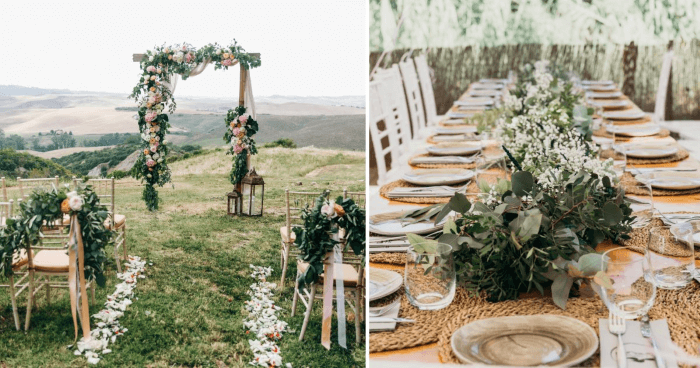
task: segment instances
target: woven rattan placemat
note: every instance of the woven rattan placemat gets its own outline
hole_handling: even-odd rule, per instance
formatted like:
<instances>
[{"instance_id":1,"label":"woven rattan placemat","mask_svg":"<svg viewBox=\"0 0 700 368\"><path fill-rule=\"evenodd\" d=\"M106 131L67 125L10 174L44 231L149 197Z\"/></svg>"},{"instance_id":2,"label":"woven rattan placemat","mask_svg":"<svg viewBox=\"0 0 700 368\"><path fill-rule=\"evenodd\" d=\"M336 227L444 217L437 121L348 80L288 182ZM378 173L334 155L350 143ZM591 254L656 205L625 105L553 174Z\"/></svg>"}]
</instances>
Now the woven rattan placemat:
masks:
<instances>
[{"instance_id":1,"label":"woven rattan placemat","mask_svg":"<svg viewBox=\"0 0 700 368\"><path fill-rule=\"evenodd\" d=\"M374 263L378 263L398 265L406 265L406 251L403 252L380 252L374 253L370 252L370 262Z\"/></svg>"},{"instance_id":2,"label":"woven rattan placemat","mask_svg":"<svg viewBox=\"0 0 700 368\"><path fill-rule=\"evenodd\" d=\"M633 251L644 254L649 240L649 230L653 227L666 226L659 218L654 218L648 225L642 228L633 229L630 234L630 239L626 240L621 240L620 244ZM657 244L651 244L651 249L662 254L670 256L684 256L683 248L674 247L675 240L669 230L665 235L667 248L663 252L659 251ZM700 260L700 251L695 251L695 258Z\"/></svg>"},{"instance_id":3,"label":"woven rattan placemat","mask_svg":"<svg viewBox=\"0 0 700 368\"><path fill-rule=\"evenodd\" d=\"M676 162L681 161L686 159L690 156L688 151L683 148L679 145L675 145L678 150L674 155L659 158L647 159L641 158L627 157L627 164L634 165L650 165L668 163ZM605 159L613 157L613 149L601 151L601 158ZM615 158L622 159L622 155L618 153L615 153Z\"/></svg>"},{"instance_id":4,"label":"woven rattan placemat","mask_svg":"<svg viewBox=\"0 0 700 368\"><path fill-rule=\"evenodd\" d=\"M415 168L428 169L456 168L471 169L476 168L477 164L476 162L470 163L441 164L414 164L413 160L420 157L428 157L432 155L425 153L414 156L409 159L409 165Z\"/></svg>"},{"instance_id":5,"label":"woven rattan placemat","mask_svg":"<svg viewBox=\"0 0 700 368\"><path fill-rule=\"evenodd\" d=\"M607 123L611 123L614 125L634 125L648 123L652 121L651 117L647 116L643 117L645 118L630 120L615 120L605 119L603 120ZM621 110L619 111L623 111L625 110Z\"/></svg>"},{"instance_id":6,"label":"woven rattan placemat","mask_svg":"<svg viewBox=\"0 0 700 368\"><path fill-rule=\"evenodd\" d=\"M439 322L435 320L435 324L444 326L438 334L438 344L440 360L444 363L460 363L451 348L451 336L458 329L466 324L476 320L494 317L520 315L549 314L566 316L577 319L593 327L599 335L599 318L608 318L608 311L601 299L597 297L589 298L569 298L566 310L562 310L553 303L551 298L540 298L524 299L494 303L489 303L479 298L472 298L467 302L462 301L460 307L455 311L451 309L449 314L442 314ZM697 282L693 282L685 288L680 290L658 290L654 306L648 313L651 320L662 319L667 319L672 340L692 355L697 355L697 345L700 338L700 288ZM598 350L593 356L579 366L600 366L600 354ZM427 331L430 326L423 326Z\"/></svg>"},{"instance_id":7,"label":"woven rattan placemat","mask_svg":"<svg viewBox=\"0 0 700 368\"><path fill-rule=\"evenodd\" d=\"M478 136L472 133L466 133L468 134L464 134L465 138L463 141L470 142L480 141L479 140ZM448 143L461 142L459 141L454 141L444 142L436 141L435 142L434 137L438 135L430 135L426 140L427 143L432 144Z\"/></svg>"},{"instance_id":8,"label":"woven rattan placemat","mask_svg":"<svg viewBox=\"0 0 700 368\"><path fill-rule=\"evenodd\" d=\"M627 172L625 172L620 180L620 184L625 191L626 194L640 195L644 196L648 196L648 191L643 190L638 187L639 182L634 176ZM652 196L680 196L700 193L700 188L685 190L672 190L664 189L652 188Z\"/></svg>"},{"instance_id":9,"label":"woven rattan placemat","mask_svg":"<svg viewBox=\"0 0 700 368\"><path fill-rule=\"evenodd\" d=\"M430 204L447 203L452 196L446 197L408 197L388 198L387 195L392 189L399 187L421 187L412 184L400 179L386 184L381 187L379 192L381 196L389 200L407 203L422 204ZM479 192L478 187L473 180L469 182L466 192L469 193L475 193Z\"/></svg>"}]
</instances>

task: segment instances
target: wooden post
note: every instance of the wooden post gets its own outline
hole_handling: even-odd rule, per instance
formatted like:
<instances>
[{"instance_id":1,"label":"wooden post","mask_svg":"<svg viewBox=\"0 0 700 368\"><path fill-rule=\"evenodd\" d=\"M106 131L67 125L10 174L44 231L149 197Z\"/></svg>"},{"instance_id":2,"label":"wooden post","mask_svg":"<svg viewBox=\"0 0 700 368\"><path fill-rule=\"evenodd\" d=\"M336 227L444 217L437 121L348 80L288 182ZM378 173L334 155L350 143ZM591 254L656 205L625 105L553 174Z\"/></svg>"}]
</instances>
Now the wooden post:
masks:
<instances>
[{"instance_id":1,"label":"wooden post","mask_svg":"<svg viewBox=\"0 0 700 368\"><path fill-rule=\"evenodd\" d=\"M673 106L673 87L672 89L673 74L672 63L671 63L668 80L665 105L665 113L664 120L673 120L673 114L672 116ZM674 45L673 40L670 40L667 47L667 52L673 51Z\"/></svg>"},{"instance_id":2,"label":"wooden post","mask_svg":"<svg viewBox=\"0 0 700 368\"><path fill-rule=\"evenodd\" d=\"M239 95L239 99L238 106L244 106L245 102L245 97L246 75L246 70L243 64L239 63L240 67L240 78ZM246 167L250 170L250 154L248 151L246 159ZM242 184L239 182L236 186L236 191L242 194Z\"/></svg>"}]
</instances>

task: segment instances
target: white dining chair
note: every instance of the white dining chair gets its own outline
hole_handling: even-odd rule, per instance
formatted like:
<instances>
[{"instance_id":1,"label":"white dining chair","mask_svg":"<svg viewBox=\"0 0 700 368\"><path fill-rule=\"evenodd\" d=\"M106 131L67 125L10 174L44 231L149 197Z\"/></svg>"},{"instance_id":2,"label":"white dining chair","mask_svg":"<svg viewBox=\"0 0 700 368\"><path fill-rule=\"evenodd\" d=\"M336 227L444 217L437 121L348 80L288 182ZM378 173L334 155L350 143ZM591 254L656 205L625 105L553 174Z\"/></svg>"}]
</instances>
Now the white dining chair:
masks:
<instances>
[{"instance_id":1,"label":"white dining chair","mask_svg":"<svg viewBox=\"0 0 700 368\"><path fill-rule=\"evenodd\" d=\"M665 111L668 87L670 81L673 56L673 50L669 50L664 54L662 64L656 97L655 108L653 114L654 120L658 122L665 122Z\"/></svg>"},{"instance_id":2,"label":"white dining chair","mask_svg":"<svg viewBox=\"0 0 700 368\"><path fill-rule=\"evenodd\" d=\"M381 185L387 180L387 176L392 172L395 172L401 155L396 124L391 119L393 112L387 109L388 104L383 102L383 98L388 98L388 96L382 95L382 91L386 89L387 79L382 78L370 82L370 90L369 94L370 100L370 118L369 125L371 141L375 156L378 177L377 184Z\"/></svg>"},{"instance_id":3,"label":"white dining chair","mask_svg":"<svg viewBox=\"0 0 700 368\"><path fill-rule=\"evenodd\" d=\"M414 57L414 61L419 80L423 98L427 125L434 125L436 124L444 119L444 115L438 115L436 105L430 69L427 62L425 55L422 55Z\"/></svg>"},{"instance_id":4,"label":"white dining chair","mask_svg":"<svg viewBox=\"0 0 700 368\"><path fill-rule=\"evenodd\" d=\"M398 63L402 78L407 100L407 104L413 130L413 137L423 137L422 131L426 128L427 125L423 102L422 94L419 86L418 77L413 61L409 59Z\"/></svg>"}]
</instances>

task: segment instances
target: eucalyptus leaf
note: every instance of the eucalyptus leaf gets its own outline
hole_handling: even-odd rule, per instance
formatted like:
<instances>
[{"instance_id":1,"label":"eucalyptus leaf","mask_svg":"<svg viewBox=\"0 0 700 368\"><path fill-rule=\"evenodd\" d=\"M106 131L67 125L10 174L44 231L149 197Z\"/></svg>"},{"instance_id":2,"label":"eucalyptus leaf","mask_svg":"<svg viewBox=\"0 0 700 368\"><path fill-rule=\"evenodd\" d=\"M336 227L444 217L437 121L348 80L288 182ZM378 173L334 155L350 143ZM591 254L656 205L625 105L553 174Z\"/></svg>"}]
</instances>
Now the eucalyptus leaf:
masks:
<instances>
[{"instance_id":1,"label":"eucalyptus leaf","mask_svg":"<svg viewBox=\"0 0 700 368\"><path fill-rule=\"evenodd\" d=\"M527 194L532 192L534 184L534 178L531 172L524 171L518 171L513 174L511 179L512 183L512 190L515 195L521 197Z\"/></svg>"},{"instance_id":2,"label":"eucalyptus leaf","mask_svg":"<svg viewBox=\"0 0 700 368\"><path fill-rule=\"evenodd\" d=\"M567 277L569 276L561 272L554 280L552 284L552 294L554 303L561 308L565 310L570 290L573 284L573 278Z\"/></svg>"}]
</instances>

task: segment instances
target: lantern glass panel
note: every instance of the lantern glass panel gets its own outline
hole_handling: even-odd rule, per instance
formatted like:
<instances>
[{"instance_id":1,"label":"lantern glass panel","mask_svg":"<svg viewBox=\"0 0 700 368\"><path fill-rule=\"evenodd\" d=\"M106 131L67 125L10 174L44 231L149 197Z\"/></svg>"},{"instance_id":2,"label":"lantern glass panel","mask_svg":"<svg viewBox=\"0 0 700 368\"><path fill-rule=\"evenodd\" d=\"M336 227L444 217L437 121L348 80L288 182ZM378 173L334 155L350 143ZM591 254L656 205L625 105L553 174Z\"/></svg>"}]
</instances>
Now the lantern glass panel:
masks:
<instances>
[{"instance_id":1,"label":"lantern glass panel","mask_svg":"<svg viewBox=\"0 0 700 368\"><path fill-rule=\"evenodd\" d=\"M243 184L243 197L242 210L243 214L250 216L262 216L263 206L264 185L249 184L245 183L247 184Z\"/></svg>"}]
</instances>

